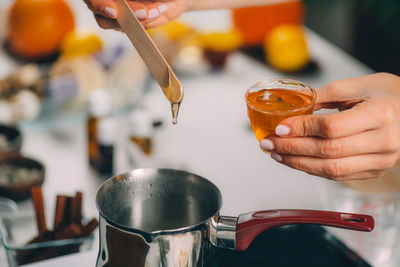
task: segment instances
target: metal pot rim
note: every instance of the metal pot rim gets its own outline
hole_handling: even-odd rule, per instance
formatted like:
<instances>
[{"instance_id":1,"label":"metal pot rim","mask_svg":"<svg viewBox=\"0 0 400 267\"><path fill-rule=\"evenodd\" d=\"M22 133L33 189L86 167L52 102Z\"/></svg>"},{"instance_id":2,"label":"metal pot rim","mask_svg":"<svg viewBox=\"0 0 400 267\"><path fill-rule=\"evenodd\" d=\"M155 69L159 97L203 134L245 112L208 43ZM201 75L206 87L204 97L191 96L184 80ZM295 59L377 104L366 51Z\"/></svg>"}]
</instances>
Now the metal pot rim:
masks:
<instances>
[{"instance_id":1,"label":"metal pot rim","mask_svg":"<svg viewBox=\"0 0 400 267\"><path fill-rule=\"evenodd\" d=\"M100 216L104 218L108 223L117 228L133 233L141 234L142 235L146 235L150 237L155 235L170 234L186 232L192 231L198 227L209 222L214 216L218 216L220 210L222 206L222 195L220 191L216 185L207 179L198 175L188 172L180 170L171 169L163 168L140 168L136 169L123 173L110 178L101 184L101 186L97 189L96 194L96 207L99 212ZM214 187L219 197L219 206L215 210L215 212L205 219L195 224L187 226L174 229L163 230L159 230L150 232L145 231L134 228L130 228L115 222L107 217L101 210L99 206L99 191L103 189L107 184L114 183L121 180L130 178L136 172L153 172L156 171L171 171L189 175L193 175Z\"/></svg>"}]
</instances>

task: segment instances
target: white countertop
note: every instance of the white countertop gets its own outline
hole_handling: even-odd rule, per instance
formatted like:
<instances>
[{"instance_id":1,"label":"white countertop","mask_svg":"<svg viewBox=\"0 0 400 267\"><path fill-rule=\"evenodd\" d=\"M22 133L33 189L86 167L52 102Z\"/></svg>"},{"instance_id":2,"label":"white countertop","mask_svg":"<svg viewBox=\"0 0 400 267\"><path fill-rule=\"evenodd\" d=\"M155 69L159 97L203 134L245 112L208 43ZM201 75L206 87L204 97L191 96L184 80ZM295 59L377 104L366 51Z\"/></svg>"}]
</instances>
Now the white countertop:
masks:
<instances>
[{"instance_id":1,"label":"white countertop","mask_svg":"<svg viewBox=\"0 0 400 267\"><path fill-rule=\"evenodd\" d=\"M326 185L329 181L294 170L277 163L259 149L258 142L248 127L245 103L243 97L245 90L256 81L285 76L241 54L236 54L231 57L226 72L200 75L182 79L185 96L180 112L178 125L174 126L170 122L170 106L155 83L152 89L141 102L153 113L164 120L164 125L155 135L155 153L162 159L163 165L190 171L209 179L218 186L222 193L224 205L221 211L222 215L237 215L244 212L263 209L291 208L314 209L323 209L320 193L320 188ZM86 138L83 119L53 131L25 130L23 149L24 154L38 159L46 165L46 180L43 186L44 198L54 199L57 193L72 193L80 189L84 194L84 211L87 217L97 216L94 199L95 193L102 180L91 176L87 166L86 151ZM305 75L292 75L289 77L306 82L317 87L334 80L363 75L372 71L312 32L308 32L308 42L312 56L319 66L319 72ZM94 266L97 254L97 244L94 244L92 251L42 262L33 266ZM213 20L223 26L229 16L226 10L186 14L186 19L196 23L206 16L208 21ZM82 1L70 0L78 15L78 25L94 27L94 21ZM102 31L107 40L122 38L120 33L109 31ZM4 68L3 63L0 67L0 74L8 72ZM23 208L29 207L31 203L22 203ZM45 208L52 212L52 207Z\"/></svg>"}]
</instances>

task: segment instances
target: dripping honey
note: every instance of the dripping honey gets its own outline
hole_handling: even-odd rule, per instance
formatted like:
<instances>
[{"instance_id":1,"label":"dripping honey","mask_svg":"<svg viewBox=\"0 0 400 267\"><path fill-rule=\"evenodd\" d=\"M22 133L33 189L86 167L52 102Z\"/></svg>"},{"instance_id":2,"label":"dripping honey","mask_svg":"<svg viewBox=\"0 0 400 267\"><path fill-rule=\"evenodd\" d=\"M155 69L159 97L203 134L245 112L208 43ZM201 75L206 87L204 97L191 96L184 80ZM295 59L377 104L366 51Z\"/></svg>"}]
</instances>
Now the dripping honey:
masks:
<instances>
[{"instance_id":1,"label":"dripping honey","mask_svg":"<svg viewBox=\"0 0 400 267\"><path fill-rule=\"evenodd\" d=\"M255 136L260 141L266 137L274 134L276 126L285 118L299 115L312 114L313 110L313 96L303 93L300 91L284 89L265 89L254 92L249 92L246 94L246 98L248 114Z\"/></svg>"}]
</instances>

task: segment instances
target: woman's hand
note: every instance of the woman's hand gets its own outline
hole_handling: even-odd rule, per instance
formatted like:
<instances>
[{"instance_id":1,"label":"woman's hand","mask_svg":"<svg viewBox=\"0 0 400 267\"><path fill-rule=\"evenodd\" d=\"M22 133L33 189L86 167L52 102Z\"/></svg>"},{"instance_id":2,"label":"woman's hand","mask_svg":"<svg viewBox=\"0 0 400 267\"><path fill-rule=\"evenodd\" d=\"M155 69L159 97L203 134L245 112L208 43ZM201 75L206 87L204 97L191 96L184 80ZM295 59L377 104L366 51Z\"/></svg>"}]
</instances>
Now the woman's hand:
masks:
<instances>
[{"instance_id":1,"label":"woman's hand","mask_svg":"<svg viewBox=\"0 0 400 267\"><path fill-rule=\"evenodd\" d=\"M356 78L337 81L324 86L317 91L317 100L315 109L326 108L337 108L340 112L329 114L318 114L293 117L284 120L275 128L276 136L270 136L260 142L262 150L272 152L271 157L277 161L290 167L315 175L335 180L345 180L375 178L380 176L398 160L400 153L400 77L385 73L379 73Z\"/></svg>"},{"instance_id":2,"label":"woman's hand","mask_svg":"<svg viewBox=\"0 0 400 267\"><path fill-rule=\"evenodd\" d=\"M187 9L187 0L161 0L157 1L151 0L140 0L132 1L128 0L128 3L138 19L140 20L144 27L149 28L158 26L178 17ZM120 27L117 21L115 20L117 16L117 8L113 0L84 0L90 10L92 10L99 26L105 29L117 29Z\"/></svg>"},{"instance_id":3,"label":"woman's hand","mask_svg":"<svg viewBox=\"0 0 400 267\"><path fill-rule=\"evenodd\" d=\"M293 0L157 0L126 0L137 17L146 28L156 27L161 25L180 16L183 12L188 11L209 9L230 8L265 5L288 2ZM107 29L117 29L120 27L116 20L117 14L117 10L116 6L112 0L83 0L93 12L100 27Z\"/></svg>"}]
</instances>

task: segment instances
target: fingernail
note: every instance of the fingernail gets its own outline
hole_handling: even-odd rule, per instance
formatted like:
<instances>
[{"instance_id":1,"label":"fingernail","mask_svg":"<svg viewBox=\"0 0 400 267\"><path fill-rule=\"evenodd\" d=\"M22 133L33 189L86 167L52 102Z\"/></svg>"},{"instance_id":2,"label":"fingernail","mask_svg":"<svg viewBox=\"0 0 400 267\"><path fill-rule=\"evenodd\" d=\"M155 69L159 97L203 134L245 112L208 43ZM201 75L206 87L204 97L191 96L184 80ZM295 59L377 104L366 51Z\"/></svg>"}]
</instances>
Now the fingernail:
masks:
<instances>
[{"instance_id":1,"label":"fingernail","mask_svg":"<svg viewBox=\"0 0 400 267\"><path fill-rule=\"evenodd\" d=\"M142 9L138 9L140 10L136 10L134 13L137 18L141 20L147 19L147 15L146 10Z\"/></svg>"},{"instance_id":2,"label":"fingernail","mask_svg":"<svg viewBox=\"0 0 400 267\"><path fill-rule=\"evenodd\" d=\"M276 136L277 135L281 136L284 135L288 135L290 132L290 128L288 126L284 125L278 125L275 129Z\"/></svg>"},{"instance_id":3,"label":"fingernail","mask_svg":"<svg viewBox=\"0 0 400 267\"><path fill-rule=\"evenodd\" d=\"M162 4L158 6L159 13L162 14L166 12L167 10L167 5L166 4Z\"/></svg>"},{"instance_id":4,"label":"fingernail","mask_svg":"<svg viewBox=\"0 0 400 267\"><path fill-rule=\"evenodd\" d=\"M271 158L272 158L278 162L281 162L282 160L282 158L279 154L275 153L271 153Z\"/></svg>"},{"instance_id":5,"label":"fingernail","mask_svg":"<svg viewBox=\"0 0 400 267\"><path fill-rule=\"evenodd\" d=\"M104 14L108 17L114 19L116 18L116 13L115 9L114 9L110 7L105 7L104 10Z\"/></svg>"},{"instance_id":6,"label":"fingernail","mask_svg":"<svg viewBox=\"0 0 400 267\"><path fill-rule=\"evenodd\" d=\"M156 8L153 8L149 10L149 13L148 18L151 19L159 17L160 13L159 12Z\"/></svg>"},{"instance_id":7,"label":"fingernail","mask_svg":"<svg viewBox=\"0 0 400 267\"><path fill-rule=\"evenodd\" d=\"M260 145L263 150L270 151L274 149L274 145L272 141L267 139L263 139L260 143Z\"/></svg>"}]
</instances>

